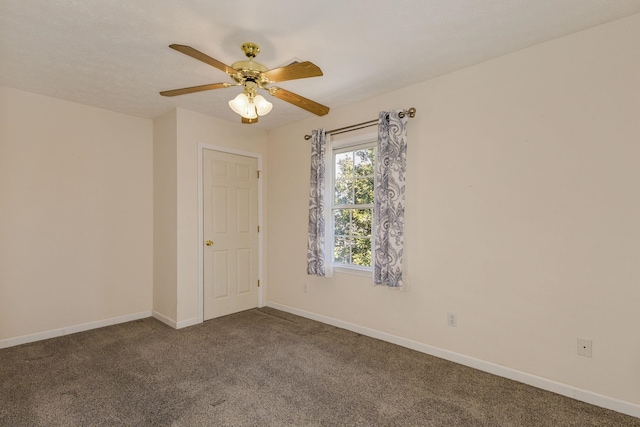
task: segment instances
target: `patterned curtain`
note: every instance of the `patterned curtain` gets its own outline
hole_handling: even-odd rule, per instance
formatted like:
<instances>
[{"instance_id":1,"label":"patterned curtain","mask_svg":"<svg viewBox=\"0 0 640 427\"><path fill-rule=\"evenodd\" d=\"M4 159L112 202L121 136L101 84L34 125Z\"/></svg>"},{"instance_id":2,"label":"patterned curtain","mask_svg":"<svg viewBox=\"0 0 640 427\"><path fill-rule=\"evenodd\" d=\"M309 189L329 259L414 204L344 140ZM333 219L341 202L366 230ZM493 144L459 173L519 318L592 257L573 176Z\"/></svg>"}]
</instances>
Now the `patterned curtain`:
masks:
<instances>
[{"instance_id":1,"label":"patterned curtain","mask_svg":"<svg viewBox=\"0 0 640 427\"><path fill-rule=\"evenodd\" d=\"M402 274L404 235L405 173L406 169L407 141L406 131L407 115L401 118L398 111L382 112L379 115L377 156L375 176L374 212L375 222L374 245L374 284L398 288L404 285Z\"/></svg>"},{"instance_id":2,"label":"patterned curtain","mask_svg":"<svg viewBox=\"0 0 640 427\"><path fill-rule=\"evenodd\" d=\"M325 206L324 202L325 186L325 173L326 139L324 128L312 131L311 166L309 210L309 224L307 260L307 273L310 275L327 276L327 269L325 266Z\"/></svg>"}]
</instances>

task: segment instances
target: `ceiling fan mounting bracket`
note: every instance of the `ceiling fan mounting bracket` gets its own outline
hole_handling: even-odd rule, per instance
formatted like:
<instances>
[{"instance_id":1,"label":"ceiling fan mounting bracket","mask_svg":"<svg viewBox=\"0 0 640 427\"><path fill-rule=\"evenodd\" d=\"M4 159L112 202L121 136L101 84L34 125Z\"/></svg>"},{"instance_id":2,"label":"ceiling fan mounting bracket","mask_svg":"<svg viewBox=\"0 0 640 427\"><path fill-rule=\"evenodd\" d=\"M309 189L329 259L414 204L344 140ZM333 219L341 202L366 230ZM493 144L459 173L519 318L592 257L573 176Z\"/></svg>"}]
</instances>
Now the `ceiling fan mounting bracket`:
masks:
<instances>
[{"instance_id":1,"label":"ceiling fan mounting bracket","mask_svg":"<svg viewBox=\"0 0 640 427\"><path fill-rule=\"evenodd\" d=\"M259 54L261 50L260 51L260 46L255 43L251 42L246 42L241 45L241 48L247 57L252 58L253 58Z\"/></svg>"}]
</instances>

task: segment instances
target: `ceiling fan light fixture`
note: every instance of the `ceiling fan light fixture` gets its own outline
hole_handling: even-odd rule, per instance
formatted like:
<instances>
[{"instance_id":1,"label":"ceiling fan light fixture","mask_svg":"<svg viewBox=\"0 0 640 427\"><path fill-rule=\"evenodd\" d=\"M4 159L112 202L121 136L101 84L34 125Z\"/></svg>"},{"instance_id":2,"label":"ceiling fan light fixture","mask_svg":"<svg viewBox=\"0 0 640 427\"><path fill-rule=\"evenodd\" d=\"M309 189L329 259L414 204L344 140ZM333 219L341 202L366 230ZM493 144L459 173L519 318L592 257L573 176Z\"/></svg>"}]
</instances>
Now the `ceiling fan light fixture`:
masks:
<instances>
[{"instance_id":1,"label":"ceiling fan light fixture","mask_svg":"<svg viewBox=\"0 0 640 427\"><path fill-rule=\"evenodd\" d=\"M229 101L229 105L232 110L243 117L249 119L253 119L257 118L256 108L254 104L245 93L239 93L233 100Z\"/></svg>"},{"instance_id":2,"label":"ceiling fan light fixture","mask_svg":"<svg viewBox=\"0 0 640 427\"><path fill-rule=\"evenodd\" d=\"M260 116L264 116L270 112L273 106L273 104L267 101L264 97L260 95L256 95L253 100L253 102L255 105L257 114Z\"/></svg>"}]
</instances>

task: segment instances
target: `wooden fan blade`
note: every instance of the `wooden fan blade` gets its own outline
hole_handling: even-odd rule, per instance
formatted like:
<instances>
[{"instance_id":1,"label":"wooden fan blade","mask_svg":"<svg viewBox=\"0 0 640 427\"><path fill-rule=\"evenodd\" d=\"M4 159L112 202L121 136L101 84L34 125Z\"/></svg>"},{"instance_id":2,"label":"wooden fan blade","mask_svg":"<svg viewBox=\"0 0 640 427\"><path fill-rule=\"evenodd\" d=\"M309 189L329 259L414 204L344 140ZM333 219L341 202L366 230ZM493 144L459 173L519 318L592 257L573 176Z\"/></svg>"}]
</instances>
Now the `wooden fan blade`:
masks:
<instances>
[{"instance_id":1,"label":"wooden fan blade","mask_svg":"<svg viewBox=\"0 0 640 427\"><path fill-rule=\"evenodd\" d=\"M294 93L278 87L269 87L269 93L277 98L297 106L319 116L325 115L331 110L327 107L314 101L308 99Z\"/></svg>"},{"instance_id":2,"label":"wooden fan blade","mask_svg":"<svg viewBox=\"0 0 640 427\"><path fill-rule=\"evenodd\" d=\"M254 119L250 119L243 117L242 116L241 120L243 124L253 124L258 122L258 118L257 117Z\"/></svg>"},{"instance_id":3,"label":"wooden fan blade","mask_svg":"<svg viewBox=\"0 0 640 427\"><path fill-rule=\"evenodd\" d=\"M213 58L189 46L176 44L171 44L169 47L193 58L201 61L221 70L226 73L232 75L237 73L237 70L236 70Z\"/></svg>"},{"instance_id":4,"label":"wooden fan blade","mask_svg":"<svg viewBox=\"0 0 640 427\"><path fill-rule=\"evenodd\" d=\"M178 89L159 92L163 96L174 96L186 94L203 91L218 89L223 88L227 88L232 85L228 83L217 83L211 84L197 86Z\"/></svg>"},{"instance_id":5,"label":"wooden fan blade","mask_svg":"<svg viewBox=\"0 0 640 427\"><path fill-rule=\"evenodd\" d=\"M264 72L263 75L268 78L270 82L278 82L304 78L322 76L323 74L322 70L317 66L309 61L306 61L274 69Z\"/></svg>"}]
</instances>

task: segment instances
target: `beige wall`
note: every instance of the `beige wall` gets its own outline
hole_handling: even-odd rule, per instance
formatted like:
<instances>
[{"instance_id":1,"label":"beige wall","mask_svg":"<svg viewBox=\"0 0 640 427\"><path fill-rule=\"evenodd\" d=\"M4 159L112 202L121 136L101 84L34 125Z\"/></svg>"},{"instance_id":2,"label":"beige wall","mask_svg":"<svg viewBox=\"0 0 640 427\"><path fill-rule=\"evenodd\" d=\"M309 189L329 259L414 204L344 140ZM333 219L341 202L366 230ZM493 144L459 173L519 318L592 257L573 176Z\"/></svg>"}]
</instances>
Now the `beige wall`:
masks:
<instances>
[{"instance_id":1,"label":"beige wall","mask_svg":"<svg viewBox=\"0 0 640 427\"><path fill-rule=\"evenodd\" d=\"M177 131L177 112L173 110L155 119L153 123L153 200L154 204L153 257L153 310L156 314L175 321L177 312L177 295L176 291L177 275L177 153L176 145Z\"/></svg>"},{"instance_id":2,"label":"beige wall","mask_svg":"<svg viewBox=\"0 0 640 427\"><path fill-rule=\"evenodd\" d=\"M181 109L175 110L151 121L8 88L0 88L0 340L64 329L73 330L80 325L154 311L179 326L197 321L199 306L198 273L198 206L197 197L198 143L211 144L261 154L266 165L266 132L257 129L230 123Z\"/></svg>"},{"instance_id":3,"label":"beige wall","mask_svg":"<svg viewBox=\"0 0 640 427\"><path fill-rule=\"evenodd\" d=\"M199 255L198 250L201 244L198 237L198 144L208 144L263 155L263 166L266 166L266 132L246 125L231 123L187 110L179 108L175 111L155 120L155 129L163 128L168 120L171 124L171 130L175 135L165 132L154 135L156 148L164 150L169 147L167 158L176 155L172 165L166 165L167 171L158 171L166 166L157 164L155 176L171 177L163 184L175 192L175 201L171 200L173 194L166 199L168 204L161 208L171 211L175 218L165 217L170 223L167 228L156 227L155 239L165 241L175 238L175 247L161 249L163 254L162 259L156 255L156 261L164 264L155 266L155 272L165 269L165 262L175 269L175 278L155 276L155 286L162 286L161 290L157 288L154 300L154 310L165 316L178 327L197 323L201 306L199 298ZM160 305L156 306L156 301L175 301L175 312L162 312Z\"/></svg>"},{"instance_id":4,"label":"beige wall","mask_svg":"<svg viewBox=\"0 0 640 427\"><path fill-rule=\"evenodd\" d=\"M152 121L146 120L7 88L0 86L0 340L113 318L151 310L152 268Z\"/></svg>"},{"instance_id":5,"label":"beige wall","mask_svg":"<svg viewBox=\"0 0 640 427\"><path fill-rule=\"evenodd\" d=\"M640 289L640 119L640 58L637 47L640 36L640 14L500 58L332 112L324 118L315 118L269 131L269 253L278 254L269 261L269 301L434 346L620 400L640 404L640 341L638 337ZM379 110L413 107L419 112L408 124L409 139L406 214L406 293L371 286L371 279L338 273L330 279L306 276L307 217L310 149L302 136L317 127L335 128L376 118ZM593 339L593 358L576 356L576 337ZM458 327L447 327L447 312L458 313Z\"/></svg>"}]
</instances>

